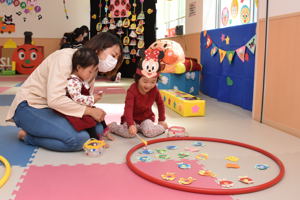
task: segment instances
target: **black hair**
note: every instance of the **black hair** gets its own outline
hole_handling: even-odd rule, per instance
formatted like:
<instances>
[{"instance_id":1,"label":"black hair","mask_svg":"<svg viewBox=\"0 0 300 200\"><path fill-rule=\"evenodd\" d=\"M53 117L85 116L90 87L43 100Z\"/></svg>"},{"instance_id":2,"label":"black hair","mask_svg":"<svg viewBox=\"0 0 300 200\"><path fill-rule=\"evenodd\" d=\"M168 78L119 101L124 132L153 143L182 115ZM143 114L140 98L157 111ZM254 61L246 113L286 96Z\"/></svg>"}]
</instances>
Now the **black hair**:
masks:
<instances>
[{"instance_id":1,"label":"black hair","mask_svg":"<svg viewBox=\"0 0 300 200\"><path fill-rule=\"evenodd\" d=\"M82 25L80 28L85 32L83 33L89 33L89 29L86 25Z\"/></svg>"},{"instance_id":2,"label":"black hair","mask_svg":"<svg viewBox=\"0 0 300 200\"><path fill-rule=\"evenodd\" d=\"M73 34L72 32L68 32L64 33L64 34L60 42L60 49L66 48L70 48L71 46L71 45Z\"/></svg>"},{"instance_id":3,"label":"black hair","mask_svg":"<svg viewBox=\"0 0 300 200\"><path fill-rule=\"evenodd\" d=\"M87 36L84 37L82 42L83 44L87 42L90 38L89 34L90 36L90 33L89 28L85 25L83 25L80 27L83 31L83 33L87 33Z\"/></svg>"},{"instance_id":4,"label":"black hair","mask_svg":"<svg viewBox=\"0 0 300 200\"><path fill-rule=\"evenodd\" d=\"M94 50L87 48L80 48L73 54L72 61L72 72L73 72L77 71L77 67L78 65L83 68L86 68L92 65L95 67L98 65L99 61L99 59L97 55Z\"/></svg>"},{"instance_id":5,"label":"black hair","mask_svg":"<svg viewBox=\"0 0 300 200\"><path fill-rule=\"evenodd\" d=\"M72 40L72 33L66 32L68 33L64 33L63 38L67 43L70 43Z\"/></svg>"},{"instance_id":6,"label":"black hair","mask_svg":"<svg viewBox=\"0 0 300 200\"><path fill-rule=\"evenodd\" d=\"M118 45L120 48L120 56L119 56L117 64L115 68L112 72L114 74L116 74L123 61L123 53L122 48L123 50L122 44L119 38L115 35L109 32L100 32L100 33L92 37L89 41L84 44L84 48L85 47L92 49L97 53L111 47L115 45Z\"/></svg>"},{"instance_id":7,"label":"black hair","mask_svg":"<svg viewBox=\"0 0 300 200\"><path fill-rule=\"evenodd\" d=\"M76 42L76 40L79 36L84 34L84 30L80 28L76 28L72 33L72 42Z\"/></svg>"}]
</instances>

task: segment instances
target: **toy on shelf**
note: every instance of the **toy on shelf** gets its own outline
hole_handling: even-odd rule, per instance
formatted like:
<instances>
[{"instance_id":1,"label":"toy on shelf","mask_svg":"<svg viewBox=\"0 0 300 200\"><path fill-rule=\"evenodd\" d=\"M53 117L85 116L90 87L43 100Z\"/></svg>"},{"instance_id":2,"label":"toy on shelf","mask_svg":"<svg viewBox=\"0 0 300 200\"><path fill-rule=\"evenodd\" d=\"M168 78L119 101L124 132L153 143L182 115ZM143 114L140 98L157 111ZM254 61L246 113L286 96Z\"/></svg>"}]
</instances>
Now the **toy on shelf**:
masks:
<instances>
[{"instance_id":1,"label":"toy on shelf","mask_svg":"<svg viewBox=\"0 0 300 200\"><path fill-rule=\"evenodd\" d=\"M201 98L186 93L175 89L171 89L173 90L160 90L161 95L163 99L165 105L176 112L185 117L190 116L204 116L205 114L205 100L199 99Z\"/></svg>"},{"instance_id":2,"label":"toy on shelf","mask_svg":"<svg viewBox=\"0 0 300 200\"><path fill-rule=\"evenodd\" d=\"M188 133L187 133L185 128L180 126L172 126L168 128L167 132L167 136L170 137L183 137L188 136Z\"/></svg>"},{"instance_id":3,"label":"toy on shelf","mask_svg":"<svg viewBox=\"0 0 300 200\"><path fill-rule=\"evenodd\" d=\"M91 157L95 157L100 155L103 154L103 150L106 143L102 140L99 140L92 138L90 139L84 143L83 148L85 152L86 155Z\"/></svg>"},{"instance_id":4,"label":"toy on shelf","mask_svg":"<svg viewBox=\"0 0 300 200\"><path fill-rule=\"evenodd\" d=\"M17 47L17 45L12 39L8 39L4 44L2 48L0 45L0 75L14 75L16 72L16 64L13 60L12 62L12 56L14 51Z\"/></svg>"},{"instance_id":5,"label":"toy on shelf","mask_svg":"<svg viewBox=\"0 0 300 200\"><path fill-rule=\"evenodd\" d=\"M11 173L11 168L10 164L7 159L2 156L0 156L0 160L3 164L5 168L4 176L0 179L0 188L6 183Z\"/></svg>"}]
</instances>

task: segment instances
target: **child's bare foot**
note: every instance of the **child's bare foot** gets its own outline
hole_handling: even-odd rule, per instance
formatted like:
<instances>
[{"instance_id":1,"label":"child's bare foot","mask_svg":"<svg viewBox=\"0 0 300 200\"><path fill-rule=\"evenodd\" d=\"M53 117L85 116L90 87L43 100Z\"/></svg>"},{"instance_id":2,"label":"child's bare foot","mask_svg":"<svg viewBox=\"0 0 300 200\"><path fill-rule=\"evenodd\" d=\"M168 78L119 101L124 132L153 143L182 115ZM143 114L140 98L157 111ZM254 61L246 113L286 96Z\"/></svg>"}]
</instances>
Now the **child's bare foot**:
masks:
<instances>
[{"instance_id":1,"label":"child's bare foot","mask_svg":"<svg viewBox=\"0 0 300 200\"><path fill-rule=\"evenodd\" d=\"M25 136L27 135L26 131L25 131L22 129L20 129L18 133L18 139L20 140L24 140Z\"/></svg>"}]
</instances>

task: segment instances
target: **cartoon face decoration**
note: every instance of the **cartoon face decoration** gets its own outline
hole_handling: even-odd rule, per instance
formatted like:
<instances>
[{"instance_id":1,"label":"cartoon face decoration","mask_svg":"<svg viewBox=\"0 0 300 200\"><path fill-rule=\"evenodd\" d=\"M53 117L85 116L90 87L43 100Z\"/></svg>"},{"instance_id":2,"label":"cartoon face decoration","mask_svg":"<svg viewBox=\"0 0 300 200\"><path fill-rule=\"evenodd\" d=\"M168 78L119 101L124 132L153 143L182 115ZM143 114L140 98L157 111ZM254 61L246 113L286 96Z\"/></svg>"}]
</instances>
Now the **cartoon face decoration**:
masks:
<instances>
[{"instance_id":1,"label":"cartoon face decoration","mask_svg":"<svg viewBox=\"0 0 300 200\"><path fill-rule=\"evenodd\" d=\"M229 19L229 11L227 7L225 7L224 9L223 7L222 13L221 17L222 15L222 22L223 26L227 26Z\"/></svg>"},{"instance_id":2,"label":"cartoon face decoration","mask_svg":"<svg viewBox=\"0 0 300 200\"><path fill-rule=\"evenodd\" d=\"M5 15L4 14L5 19L4 17L4 23L8 25L9 24L13 24L13 22L12 15L9 16Z\"/></svg>"},{"instance_id":3,"label":"cartoon face decoration","mask_svg":"<svg viewBox=\"0 0 300 200\"><path fill-rule=\"evenodd\" d=\"M241 9L241 14L240 16L242 24L246 24L249 23L250 19L250 11L248 7L249 6L244 5Z\"/></svg>"},{"instance_id":4,"label":"cartoon face decoration","mask_svg":"<svg viewBox=\"0 0 300 200\"><path fill-rule=\"evenodd\" d=\"M34 45L29 44L25 44L20 46L14 51L12 58L12 60L16 62L16 71L21 74L28 74L32 73L37 66L42 62L43 58L43 54L40 48Z\"/></svg>"},{"instance_id":5,"label":"cartoon face decoration","mask_svg":"<svg viewBox=\"0 0 300 200\"><path fill-rule=\"evenodd\" d=\"M164 56L162 60L163 63L169 65L173 65L179 62L184 62L185 58L185 55L183 49L180 44L174 41L168 40L159 40L150 45L149 49L157 49L164 52Z\"/></svg>"},{"instance_id":6,"label":"cartoon face decoration","mask_svg":"<svg viewBox=\"0 0 300 200\"><path fill-rule=\"evenodd\" d=\"M153 60L154 59L149 59L151 60L144 60L142 63L142 68L143 66L142 73L143 75L149 78L151 78L157 75L157 73L155 72L157 72L159 68L159 64L158 62Z\"/></svg>"},{"instance_id":7,"label":"cartoon face decoration","mask_svg":"<svg viewBox=\"0 0 300 200\"><path fill-rule=\"evenodd\" d=\"M144 76L148 78L157 77L158 75L158 71L160 70L159 61L163 56L164 54L163 52L158 50L159 49L148 49L143 53L145 53L145 57L143 61L142 62L142 69L137 68L137 73Z\"/></svg>"},{"instance_id":8,"label":"cartoon face decoration","mask_svg":"<svg viewBox=\"0 0 300 200\"><path fill-rule=\"evenodd\" d=\"M238 0L233 0L231 4L231 14L232 18L236 18L238 15L238 6L239 8L238 4Z\"/></svg>"}]
</instances>

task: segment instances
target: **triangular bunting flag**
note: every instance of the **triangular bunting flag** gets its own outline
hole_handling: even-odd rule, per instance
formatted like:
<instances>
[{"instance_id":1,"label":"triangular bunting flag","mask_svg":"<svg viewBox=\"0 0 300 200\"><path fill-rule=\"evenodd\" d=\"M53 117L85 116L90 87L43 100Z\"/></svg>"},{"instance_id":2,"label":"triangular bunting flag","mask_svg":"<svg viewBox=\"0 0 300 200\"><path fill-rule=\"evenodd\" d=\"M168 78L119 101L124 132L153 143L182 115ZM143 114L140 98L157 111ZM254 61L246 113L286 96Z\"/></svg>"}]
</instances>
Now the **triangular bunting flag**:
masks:
<instances>
[{"instance_id":1,"label":"triangular bunting flag","mask_svg":"<svg viewBox=\"0 0 300 200\"><path fill-rule=\"evenodd\" d=\"M235 52L235 51L227 51L226 54L228 60L231 65Z\"/></svg>"},{"instance_id":2,"label":"triangular bunting flag","mask_svg":"<svg viewBox=\"0 0 300 200\"><path fill-rule=\"evenodd\" d=\"M236 50L236 52L238 56L241 60L243 62L244 62L245 54L245 52L246 46L244 46L240 47L240 48Z\"/></svg>"},{"instance_id":3,"label":"triangular bunting flag","mask_svg":"<svg viewBox=\"0 0 300 200\"><path fill-rule=\"evenodd\" d=\"M207 35L206 48L208 48L212 45L212 41L209 35Z\"/></svg>"},{"instance_id":4,"label":"triangular bunting flag","mask_svg":"<svg viewBox=\"0 0 300 200\"><path fill-rule=\"evenodd\" d=\"M204 30L203 32L203 36L206 37L207 33L207 30Z\"/></svg>"},{"instance_id":5,"label":"triangular bunting flag","mask_svg":"<svg viewBox=\"0 0 300 200\"><path fill-rule=\"evenodd\" d=\"M254 35L248 42L246 45L247 47L251 52L253 55L255 53L256 43L256 35Z\"/></svg>"},{"instance_id":6,"label":"triangular bunting flag","mask_svg":"<svg viewBox=\"0 0 300 200\"><path fill-rule=\"evenodd\" d=\"M214 56L218 50L217 46L214 44L212 44L212 47L210 53L211 56Z\"/></svg>"},{"instance_id":7,"label":"triangular bunting flag","mask_svg":"<svg viewBox=\"0 0 300 200\"><path fill-rule=\"evenodd\" d=\"M222 63L226 55L226 51L221 49L219 49L220 61L220 63Z\"/></svg>"}]
</instances>

